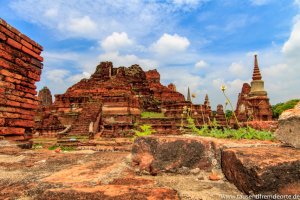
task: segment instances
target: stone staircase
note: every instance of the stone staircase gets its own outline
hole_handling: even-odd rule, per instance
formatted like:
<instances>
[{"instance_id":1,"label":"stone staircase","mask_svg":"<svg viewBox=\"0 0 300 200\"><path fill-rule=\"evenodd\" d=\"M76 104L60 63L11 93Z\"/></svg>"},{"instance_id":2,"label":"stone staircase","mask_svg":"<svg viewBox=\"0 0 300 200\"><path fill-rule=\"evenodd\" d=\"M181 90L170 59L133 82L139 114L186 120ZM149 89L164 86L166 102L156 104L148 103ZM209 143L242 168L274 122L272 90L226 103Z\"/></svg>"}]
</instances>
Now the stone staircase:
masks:
<instances>
[{"instance_id":1,"label":"stone staircase","mask_svg":"<svg viewBox=\"0 0 300 200\"><path fill-rule=\"evenodd\" d=\"M72 127L69 133L69 135L88 135L89 133L89 124L96 121L97 117L100 113L102 108L101 103L97 102L88 102L83 106L82 111L79 116L77 120L72 124Z\"/></svg>"}]
</instances>

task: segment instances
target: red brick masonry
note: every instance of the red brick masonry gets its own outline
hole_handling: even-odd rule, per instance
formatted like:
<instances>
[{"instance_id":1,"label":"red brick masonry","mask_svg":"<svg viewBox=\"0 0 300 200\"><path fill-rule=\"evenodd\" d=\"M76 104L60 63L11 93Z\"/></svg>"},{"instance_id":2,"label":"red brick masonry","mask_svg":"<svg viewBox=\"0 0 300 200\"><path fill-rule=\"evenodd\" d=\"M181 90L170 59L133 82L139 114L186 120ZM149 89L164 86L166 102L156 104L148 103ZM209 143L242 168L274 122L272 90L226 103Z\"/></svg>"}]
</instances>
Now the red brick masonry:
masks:
<instances>
[{"instance_id":1,"label":"red brick masonry","mask_svg":"<svg viewBox=\"0 0 300 200\"><path fill-rule=\"evenodd\" d=\"M43 49L44 48L23 34L0 18L0 136L3 136L18 139L23 139L31 136L31 130L34 125L33 119L38 103L35 83L40 80L40 77L43 65L43 59L40 55Z\"/></svg>"}]
</instances>

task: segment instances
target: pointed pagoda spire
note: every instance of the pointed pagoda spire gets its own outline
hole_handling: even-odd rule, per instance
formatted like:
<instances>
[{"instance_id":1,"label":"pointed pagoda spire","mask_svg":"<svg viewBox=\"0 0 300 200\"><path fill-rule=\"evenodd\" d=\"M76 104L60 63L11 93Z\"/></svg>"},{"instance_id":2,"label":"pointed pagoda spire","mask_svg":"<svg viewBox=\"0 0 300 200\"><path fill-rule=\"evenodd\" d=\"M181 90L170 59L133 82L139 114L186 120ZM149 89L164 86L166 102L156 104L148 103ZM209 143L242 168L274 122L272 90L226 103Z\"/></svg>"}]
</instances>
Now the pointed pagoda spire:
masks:
<instances>
[{"instance_id":1,"label":"pointed pagoda spire","mask_svg":"<svg viewBox=\"0 0 300 200\"><path fill-rule=\"evenodd\" d=\"M262 78L259 68L257 59L257 55L254 55L254 67L252 79L255 80L261 80Z\"/></svg>"},{"instance_id":2,"label":"pointed pagoda spire","mask_svg":"<svg viewBox=\"0 0 300 200\"><path fill-rule=\"evenodd\" d=\"M205 97L204 105L209 106L210 106L210 102L208 96L208 94L206 94Z\"/></svg>"},{"instance_id":3,"label":"pointed pagoda spire","mask_svg":"<svg viewBox=\"0 0 300 200\"><path fill-rule=\"evenodd\" d=\"M187 101L191 102L190 90L188 86L187 100Z\"/></svg>"}]
</instances>

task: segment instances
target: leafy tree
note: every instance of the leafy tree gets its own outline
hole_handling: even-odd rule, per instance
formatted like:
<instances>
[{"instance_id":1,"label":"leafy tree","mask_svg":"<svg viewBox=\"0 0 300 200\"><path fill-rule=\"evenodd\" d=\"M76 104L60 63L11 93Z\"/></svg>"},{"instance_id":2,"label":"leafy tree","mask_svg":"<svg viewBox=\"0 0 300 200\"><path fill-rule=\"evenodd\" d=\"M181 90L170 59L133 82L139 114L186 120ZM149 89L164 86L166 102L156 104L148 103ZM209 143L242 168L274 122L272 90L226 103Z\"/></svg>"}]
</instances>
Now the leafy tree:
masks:
<instances>
[{"instance_id":1,"label":"leafy tree","mask_svg":"<svg viewBox=\"0 0 300 200\"><path fill-rule=\"evenodd\" d=\"M232 115L232 111L230 110L226 110L225 115L227 119L230 119Z\"/></svg>"},{"instance_id":2,"label":"leafy tree","mask_svg":"<svg viewBox=\"0 0 300 200\"><path fill-rule=\"evenodd\" d=\"M299 99L294 99L290 100L284 103L279 103L275 105L272 106L273 117L276 118L278 118L281 114L284 111L289 109L294 108L294 107L299 101Z\"/></svg>"}]
</instances>

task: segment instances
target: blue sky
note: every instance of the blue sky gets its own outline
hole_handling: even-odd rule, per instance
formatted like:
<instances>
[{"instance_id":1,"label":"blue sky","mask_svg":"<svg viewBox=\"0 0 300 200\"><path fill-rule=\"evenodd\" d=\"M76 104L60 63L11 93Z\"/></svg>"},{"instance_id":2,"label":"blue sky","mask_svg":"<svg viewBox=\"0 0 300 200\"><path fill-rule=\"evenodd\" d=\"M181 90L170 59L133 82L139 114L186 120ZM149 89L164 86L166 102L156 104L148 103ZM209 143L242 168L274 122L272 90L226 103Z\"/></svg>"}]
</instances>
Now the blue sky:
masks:
<instances>
[{"instance_id":1,"label":"blue sky","mask_svg":"<svg viewBox=\"0 0 300 200\"><path fill-rule=\"evenodd\" d=\"M0 17L39 43L44 47L44 67L41 80L38 84L39 89L45 85L49 87L53 94L64 93L67 88L81 79L90 76L99 62L108 60L113 61L114 66L129 66L133 64L140 64L145 70L157 68L161 75L162 83L167 84L173 81L179 91L186 94L188 85L197 96L196 103L203 103L205 93L209 94L213 108L218 104L224 104L225 100L219 88L223 83L227 86L230 97L235 102L244 82L250 82L253 68L253 55L257 52L262 75L272 104L299 97L300 47L300 0L169 0L165 1L157 0L140 1L136 0L93 0L1 0Z\"/></svg>"}]
</instances>

